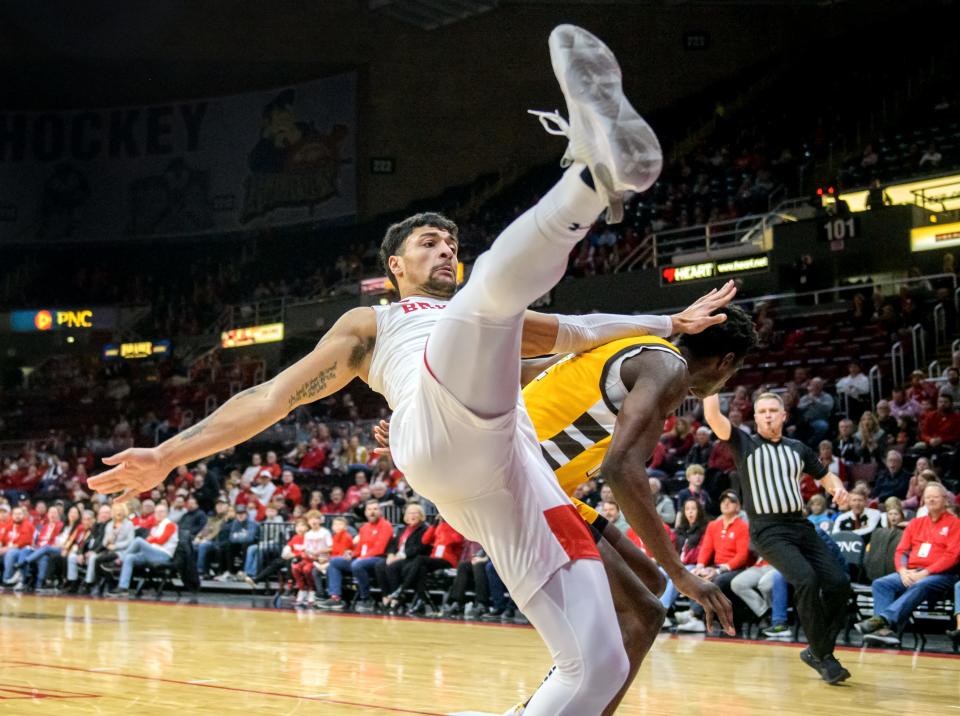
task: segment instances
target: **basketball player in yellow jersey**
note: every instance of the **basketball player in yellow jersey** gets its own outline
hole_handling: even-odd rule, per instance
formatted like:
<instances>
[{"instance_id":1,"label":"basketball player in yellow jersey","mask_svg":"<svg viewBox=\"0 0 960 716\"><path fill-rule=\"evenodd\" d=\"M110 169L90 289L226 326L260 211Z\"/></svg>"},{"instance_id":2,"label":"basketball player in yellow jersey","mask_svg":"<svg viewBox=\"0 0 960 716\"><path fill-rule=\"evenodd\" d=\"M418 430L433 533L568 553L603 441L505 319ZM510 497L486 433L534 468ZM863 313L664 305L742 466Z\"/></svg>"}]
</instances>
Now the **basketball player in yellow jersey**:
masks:
<instances>
[{"instance_id":1,"label":"basketball player in yellow jersey","mask_svg":"<svg viewBox=\"0 0 960 716\"><path fill-rule=\"evenodd\" d=\"M728 316L726 321L694 335L682 335L678 346L652 335L613 341L583 353L525 363L523 396L545 459L553 469L562 488L572 498L578 486L599 473L610 487L627 520L682 593L690 579L668 537L653 503L646 467L662 431L665 419L675 411L689 393L701 398L717 393L739 368L745 355L756 345L757 337L749 316L736 306L718 310ZM582 517L613 547L614 554L600 546L623 635L637 633L637 621L659 631L663 612L650 608L643 587L657 594L662 593L663 579L656 565L590 506L573 498ZM612 713L631 683L648 649L625 644L631 668L626 684L605 713ZM710 604L728 631L732 634L732 607L722 594L716 594Z\"/></svg>"}]
</instances>

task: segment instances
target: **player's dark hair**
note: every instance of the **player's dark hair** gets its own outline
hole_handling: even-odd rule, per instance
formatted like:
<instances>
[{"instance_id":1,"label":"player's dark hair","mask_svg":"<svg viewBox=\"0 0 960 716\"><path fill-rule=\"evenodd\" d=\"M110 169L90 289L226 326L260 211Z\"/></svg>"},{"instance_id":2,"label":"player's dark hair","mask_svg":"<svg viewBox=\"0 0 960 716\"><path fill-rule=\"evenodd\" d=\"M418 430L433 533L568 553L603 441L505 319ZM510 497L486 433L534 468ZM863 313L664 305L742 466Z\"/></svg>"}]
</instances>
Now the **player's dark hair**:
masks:
<instances>
[{"instance_id":1,"label":"player's dark hair","mask_svg":"<svg viewBox=\"0 0 960 716\"><path fill-rule=\"evenodd\" d=\"M737 306L730 306L716 310L715 314L724 314L728 317L725 322L708 328L700 333L682 336L681 342L694 357L702 357L723 356L730 352L738 359L743 357L758 345L758 336L750 316L742 309Z\"/></svg>"},{"instance_id":2,"label":"player's dark hair","mask_svg":"<svg viewBox=\"0 0 960 716\"><path fill-rule=\"evenodd\" d=\"M388 263L390 256L402 254L403 243L414 229L426 226L446 230L454 239L458 239L458 227L454 222L439 213L431 212L422 212L414 215L392 225L388 228L381 245L379 256L382 266L392 282L397 288L397 279L390 269Z\"/></svg>"}]
</instances>

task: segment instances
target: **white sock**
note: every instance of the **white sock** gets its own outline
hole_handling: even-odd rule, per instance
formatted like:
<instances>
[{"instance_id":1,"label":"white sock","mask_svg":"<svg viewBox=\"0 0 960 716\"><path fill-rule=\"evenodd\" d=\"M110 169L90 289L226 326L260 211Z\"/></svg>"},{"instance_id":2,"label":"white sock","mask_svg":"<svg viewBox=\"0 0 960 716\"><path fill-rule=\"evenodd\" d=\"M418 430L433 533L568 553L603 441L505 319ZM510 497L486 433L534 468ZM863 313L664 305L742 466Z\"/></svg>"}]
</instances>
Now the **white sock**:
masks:
<instances>
[{"instance_id":1,"label":"white sock","mask_svg":"<svg viewBox=\"0 0 960 716\"><path fill-rule=\"evenodd\" d=\"M569 244L571 247L583 237L605 207L604 202L596 192L587 185L581 175L585 169L585 165L577 163L568 168L558 183L543 196L534 209L534 216L538 229L549 238Z\"/></svg>"}]
</instances>

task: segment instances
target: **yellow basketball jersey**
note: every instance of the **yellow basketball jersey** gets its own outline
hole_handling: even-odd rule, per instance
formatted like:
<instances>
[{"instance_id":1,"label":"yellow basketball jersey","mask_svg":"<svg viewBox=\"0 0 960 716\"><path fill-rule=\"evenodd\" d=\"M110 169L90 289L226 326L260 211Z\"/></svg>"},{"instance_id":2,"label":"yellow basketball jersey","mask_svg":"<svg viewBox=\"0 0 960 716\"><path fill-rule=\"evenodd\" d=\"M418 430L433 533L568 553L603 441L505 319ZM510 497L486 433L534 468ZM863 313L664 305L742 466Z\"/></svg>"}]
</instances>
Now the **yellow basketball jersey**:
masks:
<instances>
[{"instance_id":1,"label":"yellow basketball jersey","mask_svg":"<svg viewBox=\"0 0 960 716\"><path fill-rule=\"evenodd\" d=\"M626 393L619 376L621 362L646 350L668 351L684 362L677 347L663 339L651 335L613 341L590 351L573 355L551 366L523 389L523 398L536 431L544 457L554 471L563 490L571 497L576 488L598 472L613 433L615 421ZM574 499L582 516L592 525L597 512Z\"/></svg>"}]
</instances>

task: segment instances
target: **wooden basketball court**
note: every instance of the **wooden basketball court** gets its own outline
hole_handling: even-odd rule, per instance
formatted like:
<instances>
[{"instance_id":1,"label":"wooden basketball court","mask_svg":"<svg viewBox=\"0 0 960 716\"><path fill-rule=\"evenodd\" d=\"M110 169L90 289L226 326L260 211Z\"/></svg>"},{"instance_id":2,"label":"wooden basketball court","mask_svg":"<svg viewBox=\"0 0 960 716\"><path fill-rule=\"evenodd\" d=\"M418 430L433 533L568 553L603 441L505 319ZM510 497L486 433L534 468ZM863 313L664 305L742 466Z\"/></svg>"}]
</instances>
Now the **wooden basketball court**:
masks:
<instances>
[{"instance_id":1,"label":"wooden basketball court","mask_svg":"<svg viewBox=\"0 0 960 716\"><path fill-rule=\"evenodd\" d=\"M532 629L497 625L209 606L6 595L0 596L0 712L14 714L191 714L415 714L434 715L470 711L501 713L536 688L549 666L549 657ZM865 713L876 709L899 714L960 714L960 657L845 649L840 657L855 676L846 686L828 687L799 661L797 646L662 636L618 714L762 714Z\"/></svg>"}]
</instances>

